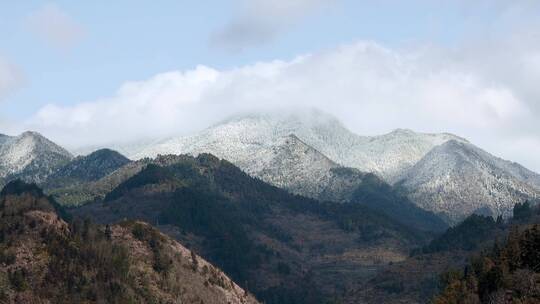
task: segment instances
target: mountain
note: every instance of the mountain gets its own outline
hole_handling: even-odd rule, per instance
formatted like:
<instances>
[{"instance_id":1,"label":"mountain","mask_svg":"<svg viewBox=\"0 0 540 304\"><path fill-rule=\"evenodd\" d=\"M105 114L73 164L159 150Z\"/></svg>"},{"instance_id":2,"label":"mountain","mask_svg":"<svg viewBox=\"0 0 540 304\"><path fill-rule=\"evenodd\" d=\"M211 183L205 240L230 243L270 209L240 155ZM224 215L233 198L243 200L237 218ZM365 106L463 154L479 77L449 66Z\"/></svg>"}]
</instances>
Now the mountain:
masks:
<instances>
[{"instance_id":1,"label":"mountain","mask_svg":"<svg viewBox=\"0 0 540 304\"><path fill-rule=\"evenodd\" d=\"M432 213L424 211L412 203L405 197L396 192L392 187L373 174L364 174L355 169L344 168L337 165L315 150L304 144L293 135L282 139L283 145L276 145L268 153L259 155L260 167L262 171L258 173L262 180L285 189L294 194L300 194L307 193L309 197L314 197L322 200L346 202L351 201L361 204L388 216L394 220L412 228L428 232L437 232L446 229L447 225ZM97 180L78 183L72 180L61 180L65 186L45 188L64 206L75 206L104 199L106 195L122 183L134 176L150 164L161 166L170 166L180 162L189 161L192 157L185 155L163 155L152 159L147 158L128 163ZM53 182L46 185L54 185ZM274 164L279 161L279 165Z\"/></svg>"},{"instance_id":2,"label":"mountain","mask_svg":"<svg viewBox=\"0 0 540 304\"><path fill-rule=\"evenodd\" d=\"M34 182L41 182L59 167L72 159L72 155L66 150L47 139L38 133L34 132L25 132L18 136L13 136L0 135L0 179L8 180L16 178L20 178Z\"/></svg>"},{"instance_id":3,"label":"mountain","mask_svg":"<svg viewBox=\"0 0 540 304\"><path fill-rule=\"evenodd\" d=\"M260 149L258 154L253 156L253 162L244 165L248 174L255 176L270 184L286 189L293 193L323 200L345 201L350 200L353 192L360 183L365 174L355 169L343 168L315 149L306 144L295 135L291 135L277 139L265 149Z\"/></svg>"},{"instance_id":4,"label":"mountain","mask_svg":"<svg viewBox=\"0 0 540 304\"><path fill-rule=\"evenodd\" d=\"M154 157L160 154L195 154L207 152L229 160L248 172L258 171L256 167L256 157L264 150L271 149L273 143L292 134L339 165L345 167L355 168L363 172L372 172L382 177L388 182L392 182L407 169L413 165L434 147L452 139L462 141L466 140L450 134L434 134L416 133L409 130L398 129L388 134L377 136L361 136L353 133L344 127L339 120L332 116L317 110L306 110L301 113L293 112L253 114L234 117L192 136L173 138L151 146L130 156L130 158Z\"/></svg>"},{"instance_id":5,"label":"mountain","mask_svg":"<svg viewBox=\"0 0 540 304\"><path fill-rule=\"evenodd\" d=\"M357 185L350 199L351 202L359 204L386 215L390 218L407 226L418 230L437 233L445 230L448 226L442 219L431 212L419 208L404 195L372 173L365 175Z\"/></svg>"},{"instance_id":6,"label":"mountain","mask_svg":"<svg viewBox=\"0 0 540 304\"><path fill-rule=\"evenodd\" d=\"M161 156L146 165L135 174L122 182L106 195L104 200L95 202L70 210L75 216L90 217L103 224L109 224L126 219L142 220L152 223L222 269L245 288L253 292L266 303L321 303L339 296L347 286L367 279L388 263L404 260L411 249L426 242L428 235L357 203L325 203L289 193L250 176L229 162L207 154L201 154L197 157L184 156ZM136 162L123 167L132 167Z\"/></svg>"},{"instance_id":7,"label":"mountain","mask_svg":"<svg viewBox=\"0 0 540 304\"><path fill-rule=\"evenodd\" d=\"M229 160L251 175L295 193L323 200L346 201L351 199L356 187L361 184L366 173L373 173L389 184L399 186L412 202L422 209L439 214L449 223L454 224L475 212L490 212L495 215L504 214L516 203L537 198L540 192L540 176L518 164L506 161L491 155L476 147L463 138L448 133L436 134L418 133L404 129L399 129L387 134L378 136L360 136L349 131L335 118L319 111L314 110L301 113L289 112L245 115L232 118L192 136L174 138L149 147L133 157L137 158L170 153L174 154L185 153L193 155L207 152Z\"/></svg>"},{"instance_id":8,"label":"mountain","mask_svg":"<svg viewBox=\"0 0 540 304\"><path fill-rule=\"evenodd\" d=\"M72 220L68 222L57 214L58 205L35 186L16 181L6 185L0 194L0 245L0 297L2 303L205 303L241 304L258 303L253 297L237 285L221 271L196 254L145 223L132 221L110 226L99 226L87 221Z\"/></svg>"},{"instance_id":9,"label":"mountain","mask_svg":"<svg viewBox=\"0 0 540 304\"><path fill-rule=\"evenodd\" d=\"M540 176L517 164L492 156L459 137L449 134L428 134L399 129L381 136L359 136L349 131L335 118L314 109L300 114L293 112L245 115L232 118L192 136L173 138L158 144L153 144L143 151L131 156L142 161L116 173L115 170L127 165L128 160L110 150L103 150L74 160L68 164L69 153L36 133L28 132L18 137L0 136L0 168L4 172L2 178L7 180L18 177L40 183L63 204L75 205L102 198L117 185L150 162L145 156L154 157L160 154L190 154L211 153L230 161L252 176L296 194L322 200L341 202L356 200L357 188L362 186L368 173L372 173L391 185L395 185L415 206L392 194L393 203L379 206L364 197L362 201L390 215L410 210L408 223L415 223L416 207L441 215L447 223L454 224L472 213L506 214L515 203L538 198L540 191Z\"/></svg>"},{"instance_id":10,"label":"mountain","mask_svg":"<svg viewBox=\"0 0 540 304\"><path fill-rule=\"evenodd\" d=\"M175 151L174 154L180 154L184 151L189 154L196 155L200 153L211 153L235 163L247 173L273 185L286 189L294 193L322 200L348 201L352 193L364 174L358 170L344 168L304 142L294 134L289 134L282 136L267 137L262 134L257 138L255 127L251 126L230 137L223 136L223 133L231 134L230 130L215 130L206 132L191 139L173 144L166 143L161 145L156 151L146 154L152 157L161 154L165 155L167 151ZM273 130L268 129L260 132L262 133Z\"/></svg>"},{"instance_id":11,"label":"mountain","mask_svg":"<svg viewBox=\"0 0 540 304\"><path fill-rule=\"evenodd\" d=\"M129 159L117 152L109 149L101 149L84 156L78 156L63 166L59 168L49 176L46 181L47 187L71 186L79 183L99 180L101 178L111 173L121 167L131 162Z\"/></svg>"},{"instance_id":12,"label":"mountain","mask_svg":"<svg viewBox=\"0 0 540 304\"><path fill-rule=\"evenodd\" d=\"M85 156L78 156L50 174L44 182L40 184L45 190L49 194L53 195L57 201L63 205L77 205L92 200L101 193L95 185L98 181L106 177L117 170L131 163L131 161L119 153L115 151L107 149L102 149Z\"/></svg>"},{"instance_id":13,"label":"mountain","mask_svg":"<svg viewBox=\"0 0 540 304\"><path fill-rule=\"evenodd\" d=\"M472 213L478 212L496 215L508 215L515 204L529 200L535 200L540 198L540 189L526 182L538 175L516 164L499 159L480 149L468 143L452 140L434 148L416 164L402 176L402 180L399 185L408 197L422 208L441 215L450 223L456 223Z\"/></svg>"},{"instance_id":14,"label":"mountain","mask_svg":"<svg viewBox=\"0 0 540 304\"><path fill-rule=\"evenodd\" d=\"M163 166L170 165L188 156L177 156L173 157L163 156L153 159L147 158L136 161L128 161L120 154L111 150L103 149L99 151L109 151L103 155L110 156L106 162L109 171L115 167L120 166L117 169L107 174L100 174L102 177L96 180L85 177L86 181L79 178L79 183L69 179L54 179L52 175L45 188L49 194L53 195L58 202L65 206L78 206L90 202L103 200L106 195L122 183L138 173L150 164L162 165ZM94 162L83 162L90 165ZM83 159L87 157L78 156ZM69 162L66 167L70 167ZM89 155L92 159L95 157ZM125 165L118 166L123 163ZM61 182L56 184L59 180ZM87 175L83 174L83 177Z\"/></svg>"}]
</instances>

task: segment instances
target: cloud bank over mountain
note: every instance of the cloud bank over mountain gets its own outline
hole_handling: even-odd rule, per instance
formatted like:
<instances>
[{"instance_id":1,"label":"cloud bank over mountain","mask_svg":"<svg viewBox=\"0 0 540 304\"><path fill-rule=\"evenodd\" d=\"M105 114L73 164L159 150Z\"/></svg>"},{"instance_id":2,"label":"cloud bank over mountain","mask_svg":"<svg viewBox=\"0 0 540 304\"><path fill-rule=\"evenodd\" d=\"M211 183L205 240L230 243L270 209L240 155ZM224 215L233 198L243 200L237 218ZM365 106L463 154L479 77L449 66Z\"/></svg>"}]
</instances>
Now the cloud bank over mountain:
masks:
<instances>
[{"instance_id":1,"label":"cloud bank over mountain","mask_svg":"<svg viewBox=\"0 0 540 304\"><path fill-rule=\"evenodd\" d=\"M540 163L529 155L540 150L540 123L539 88L534 85L532 75L540 75L540 43L532 38L525 43L518 44L511 40L493 42L483 45L469 46L451 50L428 45L405 49L392 48L371 41L362 41L311 54L307 54L285 61L260 62L227 70L220 70L201 65L190 70L162 73L145 80L128 82L122 85L113 96L69 106L50 104L45 106L23 124L17 125L19 129L36 129L69 146L88 144L102 144L115 141L131 141L145 138L189 133L240 111L262 110L279 107L315 107L336 115L350 128L361 134L378 134L400 127L432 132L447 131L464 136L483 147L501 152L502 156L520 161L536 170L540 169ZM511 47L513 59L508 58Z\"/></svg>"}]
</instances>

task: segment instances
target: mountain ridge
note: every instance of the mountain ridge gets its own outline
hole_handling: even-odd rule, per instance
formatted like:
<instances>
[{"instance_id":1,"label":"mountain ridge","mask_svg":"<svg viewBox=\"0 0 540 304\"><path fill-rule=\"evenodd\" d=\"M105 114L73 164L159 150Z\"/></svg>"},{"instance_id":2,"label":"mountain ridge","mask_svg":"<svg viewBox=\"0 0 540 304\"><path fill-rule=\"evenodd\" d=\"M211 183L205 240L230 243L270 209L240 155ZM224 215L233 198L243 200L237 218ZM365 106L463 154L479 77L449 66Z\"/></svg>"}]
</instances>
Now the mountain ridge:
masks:
<instances>
[{"instance_id":1,"label":"mountain ridge","mask_svg":"<svg viewBox=\"0 0 540 304\"><path fill-rule=\"evenodd\" d=\"M470 144L454 141L449 141L444 144L436 147L431 151L402 177L399 186L404 188L408 196L420 206L425 209L441 214L451 222L455 223L468 215L487 207L494 216L501 214L508 216L515 203L521 203L527 200L537 200L540 196L540 191L516 176L515 172L509 172L505 167L509 162L500 159Z\"/></svg>"},{"instance_id":2,"label":"mountain ridge","mask_svg":"<svg viewBox=\"0 0 540 304\"><path fill-rule=\"evenodd\" d=\"M418 176L431 175L432 180L444 178L451 170L459 171L464 163L456 161L449 165L441 158L437 177L428 171L438 167L434 164L423 172L419 163L449 142L463 144L470 150L480 150L465 139L449 133L417 133L408 129L397 129L389 133L377 136L362 136L352 133L334 117L318 111L308 111L304 116L296 113L239 115L208 128L194 135L169 139L138 154L138 157L169 153L175 154L184 153L192 155L207 152L229 160L251 175L296 193L320 199L343 201L350 197L354 183L337 191L320 191L325 179L340 180L330 172L337 167L359 170L355 178L359 184L364 173L374 173L390 184L405 187L404 193L418 206L429 211L439 211L436 206L429 206L429 198L433 199L438 193L436 188L426 188L423 195L417 195L413 185L420 187L420 183L414 181ZM526 199L535 199L540 193L540 176L518 164L506 161L489 154L483 154L484 162L497 167L498 171L484 174L473 190L467 183L462 183L463 191L485 193L475 197L478 201L470 200L471 195L455 195L450 191L441 192L436 201L448 201L445 213L452 213L444 216L447 221L454 223L477 209L472 206L487 207L496 214L507 212L511 205ZM524 195L507 195L498 198L495 191L489 190L502 185L496 182L501 171L510 176L506 183L511 185L509 189L529 188ZM495 201L508 200L505 208L485 203L490 200ZM321 154L316 158L298 152L304 149L314 154ZM292 134L299 139L287 142L282 140ZM337 184L327 183L326 190L332 186L339 190ZM479 161L468 166L483 166ZM298 181L303 174L302 185ZM457 177L448 182L455 182Z\"/></svg>"},{"instance_id":3,"label":"mountain ridge","mask_svg":"<svg viewBox=\"0 0 540 304\"><path fill-rule=\"evenodd\" d=\"M136 159L144 157L154 157L158 154L174 154L183 153L196 155L201 152L208 152L231 160L242 168L246 169L237 159L247 157L237 153L233 145L247 149L254 149L258 144L271 142L279 138L293 134L305 143L344 167L355 168L365 172L373 172L384 178L387 182L391 182L406 168L411 166L433 147L449 139L467 141L457 136L447 133L436 134L426 133L418 133L403 129L397 129L386 134L375 136L360 136L348 130L337 118L317 110L311 110L301 114L290 112L285 112L281 114L271 113L240 115L227 119L191 136L177 137L163 141L129 157Z\"/></svg>"}]
</instances>

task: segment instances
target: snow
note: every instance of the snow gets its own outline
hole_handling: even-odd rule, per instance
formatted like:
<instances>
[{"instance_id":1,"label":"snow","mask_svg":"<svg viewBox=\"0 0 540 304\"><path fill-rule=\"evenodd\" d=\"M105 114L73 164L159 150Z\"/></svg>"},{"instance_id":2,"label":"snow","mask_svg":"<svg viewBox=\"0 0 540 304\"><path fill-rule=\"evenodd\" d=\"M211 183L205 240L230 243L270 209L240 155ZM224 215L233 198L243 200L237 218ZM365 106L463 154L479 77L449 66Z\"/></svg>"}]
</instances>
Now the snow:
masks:
<instances>
[{"instance_id":1,"label":"snow","mask_svg":"<svg viewBox=\"0 0 540 304\"><path fill-rule=\"evenodd\" d=\"M39 133L27 131L18 136L2 136L0 139L0 177L4 178L11 175L18 174L31 167L34 170L39 170L45 174L52 171L55 166L61 162L71 159L71 154L67 151L42 136Z\"/></svg>"},{"instance_id":2,"label":"snow","mask_svg":"<svg viewBox=\"0 0 540 304\"><path fill-rule=\"evenodd\" d=\"M234 117L190 136L177 137L157 142L151 141L146 145L134 145L132 151L140 151L126 155L132 159L153 158L161 154L188 154L196 156L201 153L209 153L232 162L246 172L267 182L295 193L326 200L345 201L360 182L366 172L373 172L391 184L397 185L421 208L441 214L452 224L477 210L489 210L494 214L508 215L516 202L540 199L540 176L518 164L498 158L476 147L463 138L447 133L436 134L420 133L405 129L397 129L387 134L376 136L362 136L349 131L336 118L315 110L300 113L295 112L254 114ZM37 133L26 132L16 137L0 135L0 179L27 171L35 181L42 180L60 164L73 158L68 152Z\"/></svg>"},{"instance_id":3,"label":"snow","mask_svg":"<svg viewBox=\"0 0 540 304\"><path fill-rule=\"evenodd\" d=\"M540 191L523 179L516 175L521 166L502 160L470 144L456 141L450 141L435 148L403 175L401 184L407 191L410 198L422 208L441 214L448 218L450 223L455 223L478 210L490 210L491 214L509 216L515 203L536 199L540 198Z\"/></svg>"},{"instance_id":4,"label":"snow","mask_svg":"<svg viewBox=\"0 0 540 304\"><path fill-rule=\"evenodd\" d=\"M448 133L433 134L416 132L405 129L397 129L387 134L376 136L360 136L349 131L335 118L319 111L309 111L305 113L255 114L232 118L192 136L173 138L151 146L132 156L133 158L154 157L159 154L197 154L207 152L232 162L248 173L274 185L285 188L295 193L321 198L322 194L335 195L354 186L354 182L332 175L332 168L345 167L354 168L362 172L373 172L391 184L399 183L413 201L420 207L443 215L453 223L478 210L487 208L494 214L508 215L513 205L526 199L537 199L540 192L540 176L514 163L503 160L477 148L464 139ZM360 179L362 175L358 171L355 178Z\"/></svg>"},{"instance_id":5,"label":"snow","mask_svg":"<svg viewBox=\"0 0 540 304\"><path fill-rule=\"evenodd\" d=\"M406 170L412 166L434 147L452 139L465 142L465 140L450 134L430 134L418 133L408 130L399 129L387 134L379 136L360 136L349 131L335 118L325 113L314 110L299 114L295 113L273 114L256 114L234 118L209 128L192 136L173 138L147 148L138 153L128 156L135 159L146 157L154 157L159 154L196 154L204 152L208 152L231 161L243 169L250 172L260 171L259 165L254 161L262 151L270 149L278 139L293 134L305 143L340 165L346 167L355 168L361 171L376 173L387 181L392 182Z\"/></svg>"}]
</instances>

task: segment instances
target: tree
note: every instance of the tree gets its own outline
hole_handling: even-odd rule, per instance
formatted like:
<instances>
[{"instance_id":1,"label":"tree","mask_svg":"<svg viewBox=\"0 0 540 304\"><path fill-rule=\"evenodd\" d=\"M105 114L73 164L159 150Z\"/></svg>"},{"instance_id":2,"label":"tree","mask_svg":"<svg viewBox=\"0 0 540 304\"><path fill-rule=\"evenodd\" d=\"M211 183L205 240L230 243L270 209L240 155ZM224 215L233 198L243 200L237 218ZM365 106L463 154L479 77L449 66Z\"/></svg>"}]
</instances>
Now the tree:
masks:
<instances>
[{"instance_id":1,"label":"tree","mask_svg":"<svg viewBox=\"0 0 540 304\"><path fill-rule=\"evenodd\" d=\"M513 216L515 220L524 220L529 218L532 214L532 210L528 201L523 202L525 203L518 203L514 206L513 211Z\"/></svg>"}]
</instances>

